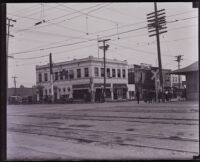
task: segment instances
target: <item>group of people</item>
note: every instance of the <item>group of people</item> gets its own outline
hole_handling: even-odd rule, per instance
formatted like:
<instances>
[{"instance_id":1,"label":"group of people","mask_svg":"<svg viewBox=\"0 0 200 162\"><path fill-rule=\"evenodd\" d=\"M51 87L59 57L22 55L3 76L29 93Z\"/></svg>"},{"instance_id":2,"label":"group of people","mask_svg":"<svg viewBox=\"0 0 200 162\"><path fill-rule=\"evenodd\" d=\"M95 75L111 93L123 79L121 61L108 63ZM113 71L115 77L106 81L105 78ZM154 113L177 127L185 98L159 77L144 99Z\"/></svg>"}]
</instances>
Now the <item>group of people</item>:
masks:
<instances>
[{"instance_id":1,"label":"group of people","mask_svg":"<svg viewBox=\"0 0 200 162\"><path fill-rule=\"evenodd\" d=\"M144 102L147 103L151 103L156 102L156 92L152 90L148 90L150 91L144 91L143 96ZM158 102L167 101L171 101L172 97L172 93L169 91L165 91L163 94L160 90L158 93ZM138 91L136 91L136 96L137 102L139 105L140 97L140 92Z\"/></svg>"}]
</instances>

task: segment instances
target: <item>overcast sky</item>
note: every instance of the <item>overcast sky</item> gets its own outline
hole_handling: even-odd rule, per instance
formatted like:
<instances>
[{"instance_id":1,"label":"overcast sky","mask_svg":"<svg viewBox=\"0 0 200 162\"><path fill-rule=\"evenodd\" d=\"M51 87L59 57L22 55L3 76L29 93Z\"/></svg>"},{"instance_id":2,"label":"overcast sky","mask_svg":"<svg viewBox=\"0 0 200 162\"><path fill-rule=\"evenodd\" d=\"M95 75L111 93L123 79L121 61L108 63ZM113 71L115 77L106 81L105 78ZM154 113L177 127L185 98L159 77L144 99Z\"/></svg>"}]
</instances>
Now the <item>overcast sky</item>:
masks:
<instances>
[{"instance_id":1,"label":"overcast sky","mask_svg":"<svg viewBox=\"0 0 200 162\"><path fill-rule=\"evenodd\" d=\"M48 55L51 51L53 55L53 62L66 61L90 56L91 55L97 57L103 58L103 51L97 49L97 37L102 38L108 38L112 39L108 43L110 46L106 54L107 58L122 60L127 60L129 64L134 64L147 63L157 67L157 46L155 37L149 37L147 28L142 28L147 26L146 14L154 11L154 3L47 3L43 4L39 3L35 3L17 4L11 3L7 5L7 17L17 20L17 22L11 22L15 26L10 28L10 34L15 36L9 38L9 55L15 58L9 58L8 64L8 87L14 87L13 76L17 76L17 87L21 85L30 87L36 84L36 73L35 66L45 64L49 61ZM177 69L177 62L174 61L176 55L183 55L182 68L198 60L198 10L192 7L192 2L186 3L157 3L158 9L166 9L167 28L168 32L160 36L162 61L163 68L171 69L173 70ZM44 19L45 22L36 26L34 24Z\"/></svg>"}]
</instances>

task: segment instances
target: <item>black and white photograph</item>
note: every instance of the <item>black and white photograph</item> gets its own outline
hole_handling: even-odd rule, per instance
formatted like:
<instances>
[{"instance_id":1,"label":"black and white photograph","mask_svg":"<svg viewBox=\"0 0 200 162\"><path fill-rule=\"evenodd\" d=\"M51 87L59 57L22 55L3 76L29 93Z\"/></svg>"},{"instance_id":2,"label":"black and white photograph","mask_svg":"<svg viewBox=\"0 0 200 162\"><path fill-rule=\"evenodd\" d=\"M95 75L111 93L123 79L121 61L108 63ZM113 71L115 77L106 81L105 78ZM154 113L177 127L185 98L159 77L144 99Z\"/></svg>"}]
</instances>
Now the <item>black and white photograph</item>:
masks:
<instances>
[{"instance_id":1,"label":"black and white photograph","mask_svg":"<svg viewBox=\"0 0 200 162\"><path fill-rule=\"evenodd\" d=\"M6 3L6 48L7 70L7 96L6 121L7 137L6 156L7 160L143 160L174 159L191 160L196 157L200 159L199 154L199 66L198 55L199 3L191 2L153 2L90 2L66 3L62 2L54 3Z\"/></svg>"}]
</instances>

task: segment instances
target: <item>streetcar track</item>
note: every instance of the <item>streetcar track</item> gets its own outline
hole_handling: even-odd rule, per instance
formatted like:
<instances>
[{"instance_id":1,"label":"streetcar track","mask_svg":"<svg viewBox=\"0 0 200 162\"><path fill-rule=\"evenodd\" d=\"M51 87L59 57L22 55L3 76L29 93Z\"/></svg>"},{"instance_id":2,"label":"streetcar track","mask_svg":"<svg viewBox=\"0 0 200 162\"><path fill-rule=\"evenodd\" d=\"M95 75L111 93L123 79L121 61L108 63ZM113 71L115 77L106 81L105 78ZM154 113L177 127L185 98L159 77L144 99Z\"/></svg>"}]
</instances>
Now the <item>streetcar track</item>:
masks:
<instances>
[{"instance_id":1,"label":"streetcar track","mask_svg":"<svg viewBox=\"0 0 200 162\"><path fill-rule=\"evenodd\" d=\"M129 144L122 144L122 143L120 144L116 142L111 141L113 142L110 144L115 144L123 146L129 146L138 147L149 148L159 150L171 151L178 152L187 153L198 154L198 152L190 151L181 150L175 149L165 148L150 146L145 145ZM24 133L28 134L43 135L44 135L52 137L65 138L66 140L66 136L54 135L44 134L46 133L40 134L31 132L21 131L15 131L17 130L13 131L14 132ZM69 139L73 140L78 141L84 140L80 138L68 137L67 140L71 140ZM87 141L91 141L88 143L97 142L101 144L103 142L96 140L85 140ZM104 141L103 143L105 143Z\"/></svg>"},{"instance_id":2,"label":"streetcar track","mask_svg":"<svg viewBox=\"0 0 200 162\"><path fill-rule=\"evenodd\" d=\"M174 120L189 121L200 121L197 119L191 119L175 118L160 118L144 117L131 117L115 116L101 116L103 115L99 116L85 114L83 115L70 115L72 114L65 115L53 113L47 113L43 115L20 115L22 114L14 115L16 114L8 115L9 116L20 116L35 117L40 117L49 118L48 115L53 119L56 118L56 119L59 118L59 119L63 117L73 116L78 117L94 117L109 118L118 118L133 119L146 119L161 120Z\"/></svg>"},{"instance_id":3,"label":"streetcar track","mask_svg":"<svg viewBox=\"0 0 200 162\"><path fill-rule=\"evenodd\" d=\"M32 124L23 124L11 123L7 123L9 124L20 125L29 126L47 128L59 129L64 130L64 129L67 130L77 130L81 131L94 132L102 133L103 131L103 133L118 134L130 135L142 137L141 136L148 138L161 139L168 140L183 141L194 142L198 142L198 140L197 139L183 138L171 138L171 136L167 137L163 137L155 135L149 134L138 134L140 133L136 134L132 133L119 132L111 131L95 130L88 129L72 128L66 128L49 126L43 125L44 126Z\"/></svg>"},{"instance_id":4,"label":"streetcar track","mask_svg":"<svg viewBox=\"0 0 200 162\"><path fill-rule=\"evenodd\" d=\"M95 111L102 112L131 112L135 113L135 112L139 113L137 112L146 113L198 113L199 110L196 108L197 109L191 108L193 109L184 108L184 109L182 108L178 109L176 108L175 110L171 108L167 107L169 109L157 110L157 108L154 110L155 107L152 108L154 109L148 108L150 107L146 108L131 108L127 110L126 108L123 108L123 110L120 109L118 108L110 107L105 107L101 108L99 107L86 109L70 109L70 110L66 108L65 110L63 107L59 111L74 112L80 112L78 111L82 112L84 110L84 112L97 112ZM46 108L42 110L44 110L45 113L48 110L55 110L51 108ZM118 111L115 109L119 109ZM113 109L111 108L115 108Z\"/></svg>"},{"instance_id":5,"label":"streetcar track","mask_svg":"<svg viewBox=\"0 0 200 162\"><path fill-rule=\"evenodd\" d=\"M160 122L154 121L147 121L131 120L117 120L111 119L113 120L109 119L101 119L95 118L97 119L93 118L86 118L86 120L84 116L83 115L81 119L81 117L77 118L68 118L66 119L70 120L68 119L73 120L79 121L77 120L82 121L80 120L90 121L104 121L102 122L109 121L114 121L112 122L117 121L121 122L119 121L132 123L136 122L134 123L143 123L158 124L162 124L166 125L164 124L175 125L198 125L198 122L197 124L195 123L184 123L168 122L164 122L158 121ZM50 119L47 117L40 117L42 116L38 117L35 117L23 115L21 115L19 116L28 117L37 118L41 118ZM18 115L14 115L14 116L18 116Z\"/></svg>"}]
</instances>

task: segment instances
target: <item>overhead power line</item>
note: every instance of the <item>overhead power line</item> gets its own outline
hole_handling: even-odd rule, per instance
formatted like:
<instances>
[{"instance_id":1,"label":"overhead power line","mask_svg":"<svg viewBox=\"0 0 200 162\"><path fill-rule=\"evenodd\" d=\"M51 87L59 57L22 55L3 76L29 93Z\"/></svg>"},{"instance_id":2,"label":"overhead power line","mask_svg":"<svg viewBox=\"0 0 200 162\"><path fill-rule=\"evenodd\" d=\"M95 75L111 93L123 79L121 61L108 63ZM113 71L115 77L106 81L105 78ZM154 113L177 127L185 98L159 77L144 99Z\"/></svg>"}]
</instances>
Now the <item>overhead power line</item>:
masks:
<instances>
[{"instance_id":1,"label":"overhead power line","mask_svg":"<svg viewBox=\"0 0 200 162\"><path fill-rule=\"evenodd\" d=\"M85 41L76 42L68 44L63 45L55 46L44 48L37 49L33 50L22 51L22 52L11 53L11 55L16 55L26 53L39 51L43 50L47 50L50 49L63 47L68 46L79 44L85 43L91 41L96 41L96 38L92 38L94 39L90 39ZM100 39L104 38L118 35L127 33L143 29L148 28L146 27L142 27L138 28L126 31L120 33L116 33L100 37L98 38ZM195 25L186 25L188 26L183 26L176 28L172 28L167 31L174 30L184 28L190 27Z\"/></svg>"},{"instance_id":2,"label":"overhead power line","mask_svg":"<svg viewBox=\"0 0 200 162\"><path fill-rule=\"evenodd\" d=\"M20 31L17 31L19 32L17 33L22 32L30 30L33 30L35 28L39 28L47 26L54 24L57 24L62 22L66 20L63 20L59 22L54 23L50 23L50 21L51 21L62 18L63 17L64 17L78 13L76 12L78 11L75 12L66 14L52 19L48 20L47 20L44 22L49 24L37 26L34 25L30 26L27 28ZM92 6L85 8L82 10L81 11L87 10L91 8L93 8L97 6L98 6L100 5L95 5L93 6Z\"/></svg>"},{"instance_id":3,"label":"overhead power line","mask_svg":"<svg viewBox=\"0 0 200 162\"><path fill-rule=\"evenodd\" d=\"M140 21L142 22L138 22L133 24L123 25L117 28L121 28L131 26L138 25L136 24L146 23L146 21ZM91 35L103 32L115 29L117 27L112 28L108 29L95 32L94 33L90 33L90 35ZM183 12L172 15L170 15L167 17L171 16L170 17L182 14L184 14L192 11L186 11L188 12ZM48 44L42 46L47 46L55 43L59 43L67 41L70 41L68 40L65 40L61 41L55 42ZM177 20L173 21L168 22L170 21L166 22L168 23L173 23L179 21ZM80 38L84 38L85 37L85 33L84 35L79 37ZM188 17L187 19L189 19ZM41 27L43 27L42 25ZM77 39L76 37L75 39Z\"/></svg>"}]
</instances>

